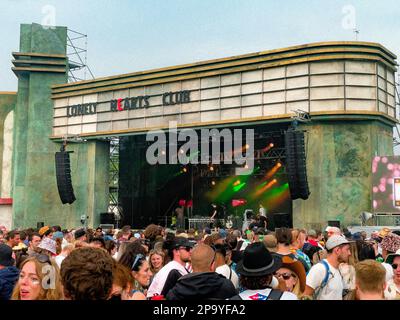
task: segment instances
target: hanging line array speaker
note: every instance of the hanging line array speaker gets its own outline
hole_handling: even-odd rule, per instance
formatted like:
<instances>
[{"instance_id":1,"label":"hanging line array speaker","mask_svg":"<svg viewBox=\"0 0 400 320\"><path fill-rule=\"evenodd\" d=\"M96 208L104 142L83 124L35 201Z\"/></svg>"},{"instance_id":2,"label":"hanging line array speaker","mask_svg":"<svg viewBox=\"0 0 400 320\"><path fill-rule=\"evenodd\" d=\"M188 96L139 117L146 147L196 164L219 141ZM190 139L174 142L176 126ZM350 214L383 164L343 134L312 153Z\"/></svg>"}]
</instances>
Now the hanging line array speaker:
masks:
<instances>
[{"instance_id":1,"label":"hanging line array speaker","mask_svg":"<svg viewBox=\"0 0 400 320\"><path fill-rule=\"evenodd\" d=\"M61 152L56 152L55 157L56 172L57 184L59 194L62 204L67 204L65 203L72 204L76 200L73 189L71 177L70 162L70 158L69 154L72 151L59 151Z\"/></svg>"},{"instance_id":2,"label":"hanging line array speaker","mask_svg":"<svg viewBox=\"0 0 400 320\"><path fill-rule=\"evenodd\" d=\"M286 168L291 198L292 200L299 199L299 198L304 200L308 199L310 193L309 190L307 178L306 162L306 158L304 138L304 131L289 129L285 134Z\"/></svg>"}]
</instances>

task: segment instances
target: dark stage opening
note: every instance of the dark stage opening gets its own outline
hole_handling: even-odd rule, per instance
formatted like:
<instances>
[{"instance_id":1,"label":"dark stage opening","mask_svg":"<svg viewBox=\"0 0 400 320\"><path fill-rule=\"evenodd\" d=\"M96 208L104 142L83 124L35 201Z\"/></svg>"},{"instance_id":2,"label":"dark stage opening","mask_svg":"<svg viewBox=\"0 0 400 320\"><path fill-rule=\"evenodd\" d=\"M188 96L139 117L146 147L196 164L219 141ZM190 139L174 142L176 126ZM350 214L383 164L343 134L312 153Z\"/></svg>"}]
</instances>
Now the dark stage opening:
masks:
<instances>
[{"instance_id":1,"label":"dark stage opening","mask_svg":"<svg viewBox=\"0 0 400 320\"><path fill-rule=\"evenodd\" d=\"M233 127L228 129L243 129L243 139L240 144L245 152L246 144L244 129L254 129L254 170L247 170L244 175L237 175L237 168L245 170L245 165L229 164L222 162L218 164L213 163L185 164L149 164L146 158L146 151L153 142L146 142L146 135L136 135L121 137L119 147L119 202L122 208L122 225L127 224L135 228L143 228L152 223L170 226L173 213L182 201L186 202L185 213L185 218L210 217L213 209L211 204L216 204L218 209L218 218L235 218L240 221L246 209L251 209L257 215L260 203L266 208L270 223L268 228L274 230L274 215L278 213L286 214L288 218L288 224L292 225L292 203L285 169L284 134L289 124L269 124L243 127ZM245 203L239 206L234 206L237 200ZM177 152L185 142L178 142ZM221 138L221 153L224 145ZM212 137L209 144L211 154ZM195 130L200 138L200 130Z\"/></svg>"}]
</instances>

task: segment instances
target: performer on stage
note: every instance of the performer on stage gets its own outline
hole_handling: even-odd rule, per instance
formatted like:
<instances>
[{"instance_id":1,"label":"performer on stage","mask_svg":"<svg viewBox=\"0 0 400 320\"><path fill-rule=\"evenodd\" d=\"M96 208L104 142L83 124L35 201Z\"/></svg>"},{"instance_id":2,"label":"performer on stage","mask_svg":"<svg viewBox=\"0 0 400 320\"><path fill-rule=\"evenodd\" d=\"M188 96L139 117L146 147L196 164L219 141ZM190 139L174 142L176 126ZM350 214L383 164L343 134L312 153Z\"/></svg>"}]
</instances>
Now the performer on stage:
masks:
<instances>
[{"instance_id":1,"label":"performer on stage","mask_svg":"<svg viewBox=\"0 0 400 320\"><path fill-rule=\"evenodd\" d=\"M210 228L214 228L216 226L214 222L216 218L218 213L217 206L217 205L213 203L211 204L212 208L212 211L210 219L211 220L210 227Z\"/></svg>"},{"instance_id":2,"label":"performer on stage","mask_svg":"<svg viewBox=\"0 0 400 320\"><path fill-rule=\"evenodd\" d=\"M260 227L264 228L265 230L267 229L268 221L267 214L267 210L260 202L259 207L259 221Z\"/></svg>"},{"instance_id":3,"label":"performer on stage","mask_svg":"<svg viewBox=\"0 0 400 320\"><path fill-rule=\"evenodd\" d=\"M176 208L175 211L177 219L177 229L185 229L184 216L184 210L183 206L180 206Z\"/></svg>"}]
</instances>

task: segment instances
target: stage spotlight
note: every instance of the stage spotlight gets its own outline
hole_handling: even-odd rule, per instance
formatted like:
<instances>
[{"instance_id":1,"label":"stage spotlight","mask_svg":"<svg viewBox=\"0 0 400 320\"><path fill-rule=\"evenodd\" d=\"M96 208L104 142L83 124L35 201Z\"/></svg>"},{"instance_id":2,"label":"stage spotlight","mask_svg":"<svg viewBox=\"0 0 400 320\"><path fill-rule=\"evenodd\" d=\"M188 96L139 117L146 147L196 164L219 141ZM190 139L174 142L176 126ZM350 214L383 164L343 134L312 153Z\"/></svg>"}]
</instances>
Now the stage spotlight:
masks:
<instances>
[{"instance_id":1,"label":"stage spotlight","mask_svg":"<svg viewBox=\"0 0 400 320\"><path fill-rule=\"evenodd\" d=\"M180 149L179 151L182 155L184 153L183 149Z\"/></svg>"},{"instance_id":2,"label":"stage spotlight","mask_svg":"<svg viewBox=\"0 0 400 320\"><path fill-rule=\"evenodd\" d=\"M282 165L279 161L277 164L277 167L281 167Z\"/></svg>"},{"instance_id":3,"label":"stage spotlight","mask_svg":"<svg viewBox=\"0 0 400 320\"><path fill-rule=\"evenodd\" d=\"M270 148L273 148L274 146L273 142L272 144L271 142L269 145Z\"/></svg>"},{"instance_id":4,"label":"stage spotlight","mask_svg":"<svg viewBox=\"0 0 400 320\"><path fill-rule=\"evenodd\" d=\"M214 167L211 165L209 168L210 171L214 171Z\"/></svg>"},{"instance_id":5,"label":"stage spotlight","mask_svg":"<svg viewBox=\"0 0 400 320\"><path fill-rule=\"evenodd\" d=\"M244 148L246 149L246 150L250 148L249 144L246 144Z\"/></svg>"},{"instance_id":6,"label":"stage spotlight","mask_svg":"<svg viewBox=\"0 0 400 320\"><path fill-rule=\"evenodd\" d=\"M182 171L185 173L188 171L186 167L183 167Z\"/></svg>"},{"instance_id":7,"label":"stage spotlight","mask_svg":"<svg viewBox=\"0 0 400 320\"><path fill-rule=\"evenodd\" d=\"M211 185L215 186L216 184L215 180L212 180L211 183Z\"/></svg>"},{"instance_id":8,"label":"stage spotlight","mask_svg":"<svg viewBox=\"0 0 400 320\"><path fill-rule=\"evenodd\" d=\"M240 180L236 180L233 184L235 186L239 185L241 182Z\"/></svg>"},{"instance_id":9,"label":"stage spotlight","mask_svg":"<svg viewBox=\"0 0 400 320\"><path fill-rule=\"evenodd\" d=\"M161 152L162 155L165 155L166 153L163 149Z\"/></svg>"}]
</instances>

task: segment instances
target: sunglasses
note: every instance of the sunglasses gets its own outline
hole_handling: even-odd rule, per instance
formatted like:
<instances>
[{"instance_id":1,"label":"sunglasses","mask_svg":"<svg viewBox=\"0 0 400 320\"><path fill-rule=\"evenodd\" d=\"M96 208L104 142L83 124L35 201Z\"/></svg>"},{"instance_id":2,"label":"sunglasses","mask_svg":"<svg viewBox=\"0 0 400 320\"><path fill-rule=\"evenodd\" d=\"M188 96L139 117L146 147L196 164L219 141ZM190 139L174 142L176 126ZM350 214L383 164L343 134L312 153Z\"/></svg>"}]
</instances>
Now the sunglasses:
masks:
<instances>
[{"instance_id":1,"label":"sunglasses","mask_svg":"<svg viewBox=\"0 0 400 320\"><path fill-rule=\"evenodd\" d=\"M145 258L146 257L142 254L137 254L131 268L131 270L137 271L139 268L139 262L143 261Z\"/></svg>"},{"instance_id":2,"label":"sunglasses","mask_svg":"<svg viewBox=\"0 0 400 320\"><path fill-rule=\"evenodd\" d=\"M292 277L297 278L295 277L297 276L292 273L285 273L279 274L281 273L275 273L274 275L279 278L280 277L281 277L285 280L289 280Z\"/></svg>"},{"instance_id":3,"label":"sunglasses","mask_svg":"<svg viewBox=\"0 0 400 320\"><path fill-rule=\"evenodd\" d=\"M399 264L392 264L392 267L395 271L399 266Z\"/></svg>"}]
</instances>

